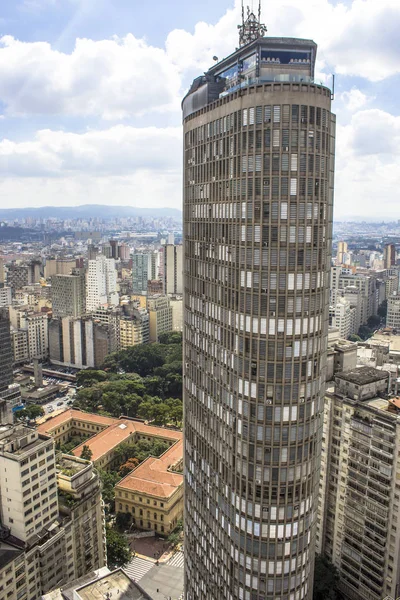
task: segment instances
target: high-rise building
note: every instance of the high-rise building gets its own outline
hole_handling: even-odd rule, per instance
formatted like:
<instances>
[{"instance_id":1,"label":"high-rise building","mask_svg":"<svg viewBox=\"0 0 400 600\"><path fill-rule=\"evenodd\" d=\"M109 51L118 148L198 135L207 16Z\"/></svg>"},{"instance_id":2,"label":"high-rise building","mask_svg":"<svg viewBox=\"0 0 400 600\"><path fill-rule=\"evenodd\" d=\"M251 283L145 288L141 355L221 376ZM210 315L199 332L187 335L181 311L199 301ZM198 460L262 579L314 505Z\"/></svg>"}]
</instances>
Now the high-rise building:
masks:
<instances>
[{"instance_id":1,"label":"high-rise building","mask_svg":"<svg viewBox=\"0 0 400 600\"><path fill-rule=\"evenodd\" d=\"M341 241L338 242L337 253L337 258L336 262L338 266L344 264L345 260L345 255L346 255L348 251L348 247L347 242Z\"/></svg>"},{"instance_id":2,"label":"high-rise building","mask_svg":"<svg viewBox=\"0 0 400 600\"><path fill-rule=\"evenodd\" d=\"M12 301L12 292L11 288L0 283L0 308L3 307L7 307L11 305Z\"/></svg>"},{"instance_id":3,"label":"high-rise building","mask_svg":"<svg viewBox=\"0 0 400 600\"><path fill-rule=\"evenodd\" d=\"M86 293L86 308L88 312L92 311L102 305L107 304L116 306L119 302L119 298L117 290L117 273L115 265L115 260L111 258L107 258L103 255L98 255L95 260L88 260L88 267Z\"/></svg>"},{"instance_id":4,"label":"high-rise building","mask_svg":"<svg viewBox=\"0 0 400 600\"><path fill-rule=\"evenodd\" d=\"M144 294L145 290L147 290L147 282L151 279L149 263L150 263L150 254L138 253L135 252L132 257L132 273L133 287L132 289L134 294Z\"/></svg>"},{"instance_id":5,"label":"high-rise building","mask_svg":"<svg viewBox=\"0 0 400 600\"><path fill-rule=\"evenodd\" d=\"M32 306L26 306L18 307L10 307L11 325L17 330L25 330L27 338L29 360L33 360L33 358L39 358L43 360L48 357L48 317L46 312L36 312ZM22 339L21 336L18 340Z\"/></svg>"},{"instance_id":6,"label":"high-rise building","mask_svg":"<svg viewBox=\"0 0 400 600\"><path fill-rule=\"evenodd\" d=\"M54 275L51 280L52 313L54 318L71 317L79 317L86 313L86 296L85 275L83 274L63 275Z\"/></svg>"},{"instance_id":7,"label":"high-rise building","mask_svg":"<svg viewBox=\"0 0 400 600\"><path fill-rule=\"evenodd\" d=\"M400 330L400 294L396 293L388 297L387 316L386 322L387 326Z\"/></svg>"},{"instance_id":8,"label":"high-rise building","mask_svg":"<svg viewBox=\"0 0 400 600\"><path fill-rule=\"evenodd\" d=\"M182 262L183 252L183 245L176 245L168 244L163 248L164 267L163 271L164 285L164 294L171 294L175 295L183 293L183 266Z\"/></svg>"},{"instance_id":9,"label":"high-rise building","mask_svg":"<svg viewBox=\"0 0 400 600\"><path fill-rule=\"evenodd\" d=\"M2 597L12 600L38 600L45 593L105 565L104 518L99 477L90 462L68 455L55 455L53 440L34 429L19 425L15 426L9 425L0 429L0 481L1 551L0 578L2 589Z\"/></svg>"},{"instance_id":10,"label":"high-rise building","mask_svg":"<svg viewBox=\"0 0 400 600\"><path fill-rule=\"evenodd\" d=\"M185 506L185 596L186 600L287 599L312 598L315 533L314 518L317 507L323 398L325 382L333 194L335 118L331 111L331 90L313 81L317 47L313 40L263 37L265 30L252 12L240 28L240 48L195 80L183 102L184 138L184 281L185 293L184 348L185 457L186 471Z\"/></svg>"},{"instance_id":11,"label":"high-rise building","mask_svg":"<svg viewBox=\"0 0 400 600\"><path fill-rule=\"evenodd\" d=\"M167 333L173 331L173 312L169 298L164 295L155 295L147 298L147 307L149 318L149 342L155 342L159 341L159 336L163 333Z\"/></svg>"},{"instance_id":12,"label":"high-rise building","mask_svg":"<svg viewBox=\"0 0 400 600\"><path fill-rule=\"evenodd\" d=\"M386 597L398 598L400 579L400 567L398 559L400 548L400 533L398 519L400 508L400 464L398 458L400 447L400 398L387 396L389 373L369 367L362 367L343 373L337 373L327 391L325 401L323 433L324 437L324 451L321 457L321 480L317 522L317 551L326 554L338 569L340 576L340 590L345 598L356 600L380 600Z\"/></svg>"},{"instance_id":13,"label":"high-rise building","mask_svg":"<svg viewBox=\"0 0 400 600\"><path fill-rule=\"evenodd\" d=\"M46 259L44 270L44 275L46 279L51 277L57 274L70 274L76 266L76 259L69 259L53 258L51 259Z\"/></svg>"},{"instance_id":14,"label":"high-rise building","mask_svg":"<svg viewBox=\"0 0 400 600\"><path fill-rule=\"evenodd\" d=\"M79 368L99 368L103 363L106 356L115 349L112 345L114 337L113 332L110 331L110 327L104 323L95 320L90 316L78 318L65 317L61 319L54 319L49 322L49 355L51 363Z\"/></svg>"},{"instance_id":15,"label":"high-rise building","mask_svg":"<svg viewBox=\"0 0 400 600\"><path fill-rule=\"evenodd\" d=\"M8 387L13 381L13 372L12 368L13 362L13 354L10 330L10 322L8 309L4 308L0 308L0 393L8 388Z\"/></svg>"},{"instance_id":16,"label":"high-rise building","mask_svg":"<svg viewBox=\"0 0 400 600\"><path fill-rule=\"evenodd\" d=\"M384 248L384 267L385 269L389 269L395 265L396 263L396 246L393 244L387 244Z\"/></svg>"},{"instance_id":17,"label":"high-rise building","mask_svg":"<svg viewBox=\"0 0 400 600\"><path fill-rule=\"evenodd\" d=\"M29 275L29 271L27 266L19 265L12 265L8 267L7 276L7 285L11 288L13 297L15 296L16 291L22 289L23 287L28 285Z\"/></svg>"}]
</instances>

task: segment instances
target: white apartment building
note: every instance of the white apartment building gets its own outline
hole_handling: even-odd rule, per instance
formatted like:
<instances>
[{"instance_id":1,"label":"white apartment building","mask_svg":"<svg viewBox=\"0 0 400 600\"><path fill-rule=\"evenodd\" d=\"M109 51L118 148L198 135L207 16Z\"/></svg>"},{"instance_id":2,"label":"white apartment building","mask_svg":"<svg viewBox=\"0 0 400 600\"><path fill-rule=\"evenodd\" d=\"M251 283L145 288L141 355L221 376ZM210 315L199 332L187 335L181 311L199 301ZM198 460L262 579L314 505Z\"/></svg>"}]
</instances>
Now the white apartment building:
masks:
<instances>
[{"instance_id":1,"label":"white apartment building","mask_svg":"<svg viewBox=\"0 0 400 600\"><path fill-rule=\"evenodd\" d=\"M2 286L0 283L0 308L3 307L7 307L11 305L12 301L12 292L11 287L6 286Z\"/></svg>"},{"instance_id":2,"label":"white apartment building","mask_svg":"<svg viewBox=\"0 0 400 600\"><path fill-rule=\"evenodd\" d=\"M170 299L170 305L172 309L172 330L178 332L183 332L183 296L172 296Z\"/></svg>"},{"instance_id":3,"label":"white apartment building","mask_svg":"<svg viewBox=\"0 0 400 600\"><path fill-rule=\"evenodd\" d=\"M352 334L356 333L359 329L355 329L356 319L355 320L356 308L350 304L351 303L344 298L339 298L336 304L330 307L329 312L329 323L331 326L339 329L340 337L346 340Z\"/></svg>"},{"instance_id":4,"label":"white apartment building","mask_svg":"<svg viewBox=\"0 0 400 600\"><path fill-rule=\"evenodd\" d=\"M327 555L339 570L341 579L340 586L345 597L354 600L380 600L388 596L395 598L399 596L400 576L400 564L398 559L400 552L400 464L398 460L400 449L400 398L387 396L389 376L387 372L369 367L363 367L346 372L336 374L335 381L328 386L324 406L323 439L317 525L316 551Z\"/></svg>"},{"instance_id":5,"label":"white apartment building","mask_svg":"<svg viewBox=\"0 0 400 600\"><path fill-rule=\"evenodd\" d=\"M168 295L172 295L183 294L183 245L176 245L168 244L163 248L164 267L163 271L164 293Z\"/></svg>"},{"instance_id":6,"label":"white apartment building","mask_svg":"<svg viewBox=\"0 0 400 600\"><path fill-rule=\"evenodd\" d=\"M75 457L64 455L55 456L53 440L49 436L40 434L37 430L20 425L13 425L0 427L0 508L1 512L0 541L0 598L10 600L38 600L44 594L70 581L105 565L105 549L104 520L99 479L90 462Z\"/></svg>"},{"instance_id":7,"label":"white apartment building","mask_svg":"<svg viewBox=\"0 0 400 600\"><path fill-rule=\"evenodd\" d=\"M361 301L360 306L360 318L361 324L366 323L369 317L376 314L377 309L376 286L376 282L375 278L362 274L352 274L344 267L335 266L331 268L331 304L333 304L338 295L342 295L341 290L345 292L349 287L359 289Z\"/></svg>"},{"instance_id":8,"label":"white apartment building","mask_svg":"<svg viewBox=\"0 0 400 600\"><path fill-rule=\"evenodd\" d=\"M37 357L43 360L47 359L49 350L48 345L48 318L47 313L36 312L31 306L17 307L10 306L10 321L14 330L26 333L13 334L14 344L14 357L16 362L22 362L25 360L24 356L26 352L26 341L28 346L28 360L32 360Z\"/></svg>"},{"instance_id":9,"label":"white apartment building","mask_svg":"<svg viewBox=\"0 0 400 600\"><path fill-rule=\"evenodd\" d=\"M386 323L388 327L391 327L396 329L400 329L400 293L390 295L388 298L387 316Z\"/></svg>"},{"instance_id":10,"label":"white apartment building","mask_svg":"<svg viewBox=\"0 0 400 600\"><path fill-rule=\"evenodd\" d=\"M88 268L86 290L86 310L90 312L103 305L107 304L115 306L119 304L119 296L117 290L117 273L115 265L115 260L111 258L107 258L103 255L98 255L95 260L88 260Z\"/></svg>"},{"instance_id":11,"label":"white apartment building","mask_svg":"<svg viewBox=\"0 0 400 600\"><path fill-rule=\"evenodd\" d=\"M149 314L150 338L150 342L157 342L160 334L169 332L173 330L172 319L172 309L169 297L162 295L155 295L147 299L147 307Z\"/></svg>"}]
</instances>

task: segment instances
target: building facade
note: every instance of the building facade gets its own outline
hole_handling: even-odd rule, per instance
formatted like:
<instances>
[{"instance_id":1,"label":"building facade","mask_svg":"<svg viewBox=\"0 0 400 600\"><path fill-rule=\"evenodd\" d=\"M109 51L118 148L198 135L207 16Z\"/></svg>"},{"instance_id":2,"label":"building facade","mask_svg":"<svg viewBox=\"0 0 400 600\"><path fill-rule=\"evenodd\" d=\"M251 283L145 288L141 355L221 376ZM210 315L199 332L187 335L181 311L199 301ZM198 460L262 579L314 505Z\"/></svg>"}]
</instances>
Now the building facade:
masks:
<instances>
[{"instance_id":1,"label":"building facade","mask_svg":"<svg viewBox=\"0 0 400 600\"><path fill-rule=\"evenodd\" d=\"M384 252L383 256L384 262L384 267L385 269L389 269L396 265L396 246L393 244L387 244L384 248Z\"/></svg>"},{"instance_id":2,"label":"building facade","mask_svg":"<svg viewBox=\"0 0 400 600\"><path fill-rule=\"evenodd\" d=\"M346 598L354 600L380 600L386 597L398 598L400 586L400 567L398 559L400 548L399 512L400 508L400 474L398 456L400 448L400 399L387 397L389 373L369 367L362 367L343 374L338 374L326 394L323 431L324 439L321 467L320 497L317 524L317 551L327 555L340 572L340 590Z\"/></svg>"},{"instance_id":3,"label":"building facade","mask_svg":"<svg viewBox=\"0 0 400 600\"><path fill-rule=\"evenodd\" d=\"M155 295L148 298L147 304L147 308L149 316L149 338L150 342L158 342L160 334L169 332L173 330L173 310L171 306L170 300L167 296L161 295Z\"/></svg>"},{"instance_id":4,"label":"building facade","mask_svg":"<svg viewBox=\"0 0 400 600\"><path fill-rule=\"evenodd\" d=\"M10 306L12 302L12 292L11 288L0 283L0 308Z\"/></svg>"},{"instance_id":5,"label":"building facade","mask_svg":"<svg viewBox=\"0 0 400 600\"><path fill-rule=\"evenodd\" d=\"M387 326L396 329L400 329L400 294L393 294L388 297L387 316L386 322Z\"/></svg>"},{"instance_id":6,"label":"building facade","mask_svg":"<svg viewBox=\"0 0 400 600\"><path fill-rule=\"evenodd\" d=\"M313 566L321 433L321 418L325 380L332 220L335 125L330 90L313 82L316 46L311 40L260 37L265 31L252 13L240 29L241 48L195 80L183 103L184 137L184 277L185 297L184 342L185 461L186 467L185 508L185 592L187 600L291 599L312 597Z\"/></svg>"},{"instance_id":7,"label":"building facade","mask_svg":"<svg viewBox=\"0 0 400 600\"><path fill-rule=\"evenodd\" d=\"M13 369L12 371L13 357L10 329L10 322L8 309L4 308L0 308L0 392L6 389L13 381Z\"/></svg>"},{"instance_id":8,"label":"building facade","mask_svg":"<svg viewBox=\"0 0 400 600\"><path fill-rule=\"evenodd\" d=\"M0 488L1 532L0 550L3 558L0 567L0 578L1 596L10 600L38 600L44 594L75 578L105 566L104 520L99 479L89 462L64 455L55 456L53 439L33 429L19 425L15 426L9 425L0 432ZM59 512L59 495L62 502L66 502L67 506Z\"/></svg>"},{"instance_id":9,"label":"building facade","mask_svg":"<svg viewBox=\"0 0 400 600\"><path fill-rule=\"evenodd\" d=\"M182 261L183 253L183 246L179 245L167 244L163 250L164 267L163 271L164 283L164 293L168 295L178 295L183 293L183 265Z\"/></svg>"},{"instance_id":10,"label":"building facade","mask_svg":"<svg viewBox=\"0 0 400 600\"><path fill-rule=\"evenodd\" d=\"M69 317L65 317L61 319L52 319L49 324L49 355L51 363L79 368L99 368L103 363L106 357L112 350L112 344L113 336L108 325L89 317L80 318L74 319Z\"/></svg>"},{"instance_id":11,"label":"building facade","mask_svg":"<svg viewBox=\"0 0 400 600\"><path fill-rule=\"evenodd\" d=\"M52 318L73 317L79 317L85 314L86 308L86 295L85 274L79 274L75 275L54 275L51 280Z\"/></svg>"},{"instance_id":12,"label":"building facade","mask_svg":"<svg viewBox=\"0 0 400 600\"><path fill-rule=\"evenodd\" d=\"M107 304L115 306L119 304L119 298L117 290L117 273L114 259L105 257L104 255L98 255L95 260L88 260L88 267L86 289L86 310L90 312L96 309L100 306Z\"/></svg>"}]
</instances>

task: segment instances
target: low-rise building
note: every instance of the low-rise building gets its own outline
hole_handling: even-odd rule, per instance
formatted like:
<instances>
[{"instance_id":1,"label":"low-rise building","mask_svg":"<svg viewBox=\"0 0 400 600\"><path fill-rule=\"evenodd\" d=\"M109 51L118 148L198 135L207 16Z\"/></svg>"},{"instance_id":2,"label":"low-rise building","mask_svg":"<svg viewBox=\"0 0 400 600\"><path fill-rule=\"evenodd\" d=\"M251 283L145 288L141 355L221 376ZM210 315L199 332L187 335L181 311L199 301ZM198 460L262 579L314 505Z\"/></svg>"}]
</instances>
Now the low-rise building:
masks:
<instances>
[{"instance_id":1,"label":"low-rise building","mask_svg":"<svg viewBox=\"0 0 400 600\"><path fill-rule=\"evenodd\" d=\"M182 467L182 441L179 441L158 458L149 457L115 486L116 511L132 514L132 523L140 529L154 531L162 535L167 535L174 530L178 522L183 516L183 480Z\"/></svg>"},{"instance_id":2,"label":"low-rise building","mask_svg":"<svg viewBox=\"0 0 400 600\"><path fill-rule=\"evenodd\" d=\"M183 459L182 432L166 428L149 425L139 420L123 417L116 419L70 409L53 418L49 418L38 427L39 432L51 435L57 443L64 443L77 435L84 435L86 439L72 451L75 456L80 457L85 445L89 448L94 466L106 470L112 470L119 465L118 447L122 444L134 444L140 440L165 442L170 446L164 454L158 458L151 457L146 460L120 482L116 485L117 511L132 513L138 528L154 530L166 534L172 531L183 514L183 486L182 463ZM150 505L153 510L148 514Z\"/></svg>"}]
</instances>

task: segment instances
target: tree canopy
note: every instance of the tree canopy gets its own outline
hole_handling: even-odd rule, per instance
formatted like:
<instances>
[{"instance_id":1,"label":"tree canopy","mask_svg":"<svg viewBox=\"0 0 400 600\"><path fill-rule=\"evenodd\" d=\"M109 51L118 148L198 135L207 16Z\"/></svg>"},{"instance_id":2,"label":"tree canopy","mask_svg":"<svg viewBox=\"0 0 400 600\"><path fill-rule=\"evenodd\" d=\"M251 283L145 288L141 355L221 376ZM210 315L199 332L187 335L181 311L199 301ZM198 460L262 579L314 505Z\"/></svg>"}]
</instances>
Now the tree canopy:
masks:
<instances>
[{"instance_id":1,"label":"tree canopy","mask_svg":"<svg viewBox=\"0 0 400 600\"><path fill-rule=\"evenodd\" d=\"M81 453L80 458L90 461L92 457L93 454L91 450L88 445L85 444L82 449Z\"/></svg>"},{"instance_id":2,"label":"tree canopy","mask_svg":"<svg viewBox=\"0 0 400 600\"><path fill-rule=\"evenodd\" d=\"M35 419L44 415L45 413L44 409L41 406L33 404L29 404L31 405L28 405L22 410L18 412L18 417L21 418Z\"/></svg>"},{"instance_id":3,"label":"tree canopy","mask_svg":"<svg viewBox=\"0 0 400 600\"><path fill-rule=\"evenodd\" d=\"M125 566L132 558L132 553L129 547L128 541L125 535L121 534L110 526L106 526L107 561L108 565L113 568Z\"/></svg>"},{"instance_id":4,"label":"tree canopy","mask_svg":"<svg viewBox=\"0 0 400 600\"><path fill-rule=\"evenodd\" d=\"M118 417L122 415L142 418L158 425L172 424L179 427L182 420L182 389L183 385L182 368L182 334L172 332L162 336L164 343L158 343L134 346L122 351L112 354L106 358L103 370L89 369L78 374L79 389L74 405L85 410Z\"/></svg>"},{"instance_id":5,"label":"tree canopy","mask_svg":"<svg viewBox=\"0 0 400 600\"><path fill-rule=\"evenodd\" d=\"M313 600L337 600L338 596L337 588L339 581L339 573L336 567L330 562L328 558L322 555L316 555L315 562L314 581L313 596Z\"/></svg>"}]
</instances>

